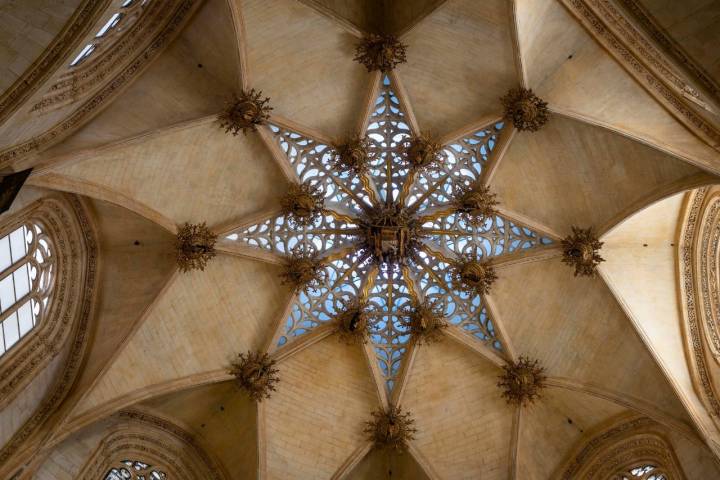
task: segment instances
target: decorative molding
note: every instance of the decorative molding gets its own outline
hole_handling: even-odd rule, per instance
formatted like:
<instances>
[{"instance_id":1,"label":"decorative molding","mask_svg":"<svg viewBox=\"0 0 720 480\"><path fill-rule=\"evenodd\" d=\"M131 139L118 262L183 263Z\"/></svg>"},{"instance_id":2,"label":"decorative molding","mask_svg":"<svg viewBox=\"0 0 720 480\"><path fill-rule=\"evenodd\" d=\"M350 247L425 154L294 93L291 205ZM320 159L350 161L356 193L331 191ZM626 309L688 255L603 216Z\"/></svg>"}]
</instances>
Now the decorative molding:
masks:
<instances>
[{"instance_id":1,"label":"decorative molding","mask_svg":"<svg viewBox=\"0 0 720 480\"><path fill-rule=\"evenodd\" d=\"M48 147L64 138L96 114L106 105L156 58L175 36L203 0L175 0L178 4L166 25L159 34L155 36L149 44L148 48L143 51L116 76L66 118L56 125L38 136L0 152L0 169L9 165L14 161L27 155Z\"/></svg>"},{"instance_id":2,"label":"decorative molding","mask_svg":"<svg viewBox=\"0 0 720 480\"><path fill-rule=\"evenodd\" d=\"M111 0L84 0L59 34L38 58L0 97L0 124L4 121L22 105L57 69L61 62L65 61L77 46L79 40L84 37L97 22L110 4Z\"/></svg>"},{"instance_id":3,"label":"decorative molding","mask_svg":"<svg viewBox=\"0 0 720 480\"><path fill-rule=\"evenodd\" d=\"M199 478L207 478L217 480L223 480L228 477L199 445L191 434L169 420L138 410L123 410L113 416L118 423L112 426L112 432L105 437L77 477L101 479L117 462L134 455L140 455L137 459L146 462L153 462L168 473L168 478L184 480L191 480Z\"/></svg>"},{"instance_id":4,"label":"decorative molding","mask_svg":"<svg viewBox=\"0 0 720 480\"><path fill-rule=\"evenodd\" d=\"M44 113L76 101L93 89L109 76L128 62L132 55L146 48L149 42L163 27L172 11L172 6L175 0L156 0L146 4L137 2L123 9L123 14L117 26L100 38L95 37L89 42L97 47L88 60L76 66L66 66L66 72L58 76L39 101L35 102L29 112Z\"/></svg>"},{"instance_id":5,"label":"decorative molding","mask_svg":"<svg viewBox=\"0 0 720 480\"><path fill-rule=\"evenodd\" d=\"M686 479L669 441L665 439L661 426L648 417L624 417L610 426L600 431L580 445L560 470L561 474L554 476L563 480L571 480L579 478L590 480L602 480L615 477L618 472L629 469L636 465L649 463L667 472L669 478L680 480Z\"/></svg>"},{"instance_id":6,"label":"decorative molding","mask_svg":"<svg viewBox=\"0 0 720 480\"><path fill-rule=\"evenodd\" d=\"M666 84L676 85L678 80L670 69L658 59L659 55L648 43L640 44L640 35L607 0L560 0L566 7L601 45L661 104L666 108L683 124L706 143L716 150L720 150L720 132L712 125L687 105L685 96L675 88L671 90Z\"/></svg>"},{"instance_id":7,"label":"decorative molding","mask_svg":"<svg viewBox=\"0 0 720 480\"><path fill-rule=\"evenodd\" d=\"M702 244L703 228L703 220L708 203L719 205L718 202L707 202L718 194L711 195L711 189L706 187L687 194L678 247L678 265L680 281L680 298L683 320L682 324L692 382L696 390L717 425L720 406L708 364L708 359L705 352L703 335L706 328L710 332L715 332L712 312L702 278L703 272L698 272L698 264L708 264L697 258L697 245ZM707 250L703 249L699 255L707 255ZM703 326L702 322L709 322L708 326ZM708 342L712 344L712 337ZM714 215L711 208L710 214ZM706 232L707 236L712 232Z\"/></svg>"},{"instance_id":8,"label":"decorative molding","mask_svg":"<svg viewBox=\"0 0 720 480\"><path fill-rule=\"evenodd\" d=\"M637 0L616 0L632 17L655 42L679 64L686 69L688 73L692 75L696 81L706 89L716 100L720 99L720 87L704 69L697 64L682 48L678 43L674 41L666 31L659 24L646 8Z\"/></svg>"},{"instance_id":9,"label":"decorative molding","mask_svg":"<svg viewBox=\"0 0 720 480\"><path fill-rule=\"evenodd\" d=\"M36 449L42 438L43 433L41 428L57 410L69 392L78 374L86 353L91 321L94 314L99 269L98 248L95 229L90 220L85 206L77 196L63 196L75 218L75 231L79 234L79 238L70 244L71 254L79 257L84 254L85 270L70 272L61 267L57 275L67 275L67 280L56 279L56 282L69 282L67 292L78 292L77 303L74 324L70 316L64 316L61 323L66 333L72 340L64 369L51 391L43 400L40 406L3 447L0 451L0 476L10 471L20 462L25 461L22 453L15 455L20 450L24 451ZM61 297L59 284L56 284L56 296L53 300L53 305L59 306L70 304L70 299ZM48 338L39 331L29 339L45 339L46 345ZM32 370L28 370L19 375L26 375ZM63 248L58 242L55 248ZM59 200L46 200L54 202Z\"/></svg>"},{"instance_id":10,"label":"decorative molding","mask_svg":"<svg viewBox=\"0 0 720 480\"><path fill-rule=\"evenodd\" d=\"M8 218L0 227L4 231L11 231L28 221L41 223L46 229L46 233L51 240L55 260L56 276L54 288L49 303L49 308L36 329L25 337L0 360L0 408L7 406L32 380L39 371L47 366L51 360L62 352L69 336L75 327L79 315L78 311L83 293L80 279L84 278L87 267L87 249L82 243L83 234L78 223L73 217L73 207L60 196L54 196L41 199Z\"/></svg>"}]
</instances>

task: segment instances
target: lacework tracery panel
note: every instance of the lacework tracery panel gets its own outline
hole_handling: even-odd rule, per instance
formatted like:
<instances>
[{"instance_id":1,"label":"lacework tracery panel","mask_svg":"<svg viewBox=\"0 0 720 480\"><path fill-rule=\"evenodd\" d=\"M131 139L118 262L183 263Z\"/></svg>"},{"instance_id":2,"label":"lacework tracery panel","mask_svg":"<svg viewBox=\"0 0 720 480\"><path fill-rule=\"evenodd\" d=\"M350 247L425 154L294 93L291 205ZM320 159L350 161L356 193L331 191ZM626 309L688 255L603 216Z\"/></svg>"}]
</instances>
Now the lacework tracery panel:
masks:
<instances>
[{"instance_id":1,"label":"lacework tracery panel","mask_svg":"<svg viewBox=\"0 0 720 480\"><path fill-rule=\"evenodd\" d=\"M418 289L422 298L426 301L440 307L448 321L451 325L455 325L470 333L479 340L491 346L497 350L502 352L502 346L500 341L496 336L495 328L480 295L471 295L453 288L453 282L450 264L446 262L439 260L424 251L418 254L419 262L414 266L418 270L417 277Z\"/></svg>"},{"instance_id":2,"label":"lacework tracery panel","mask_svg":"<svg viewBox=\"0 0 720 480\"><path fill-rule=\"evenodd\" d=\"M387 390L392 391L402 364L403 357L406 352L410 336L409 329L403 324L407 319L409 309L415 296L405 279L405 273L398 269L380 269L377 273L374 283L368 295L368 311L372 326L370 337L373 346L380 371L385 379Z\"/></svg>"},{"instance_id":3,"label":"lacework tracery panel","mask_svg":"<svg viewBox=\"0 0 720 480\"><path fill-rule=\"evenodd\" d=\"M50 241L39 223L28 223L17 228L0 239L0 357L32 330L41 320L48 306L54 278L54 260Z\"/></svg>"},{"instance_id":4,"label":"lacework tracery panel","mask_svg":"<svg viewBox=\"0 0 720 480\"><path fill-rule=\"evenodd\" d=\"M300 252L312 252L325 262L325 277L316 288L306 288L299 292L279 332L276 347L285 347L296 338L329 321L352 302L365 305L369 319L369 340L386 389L391 390L397 382L412 337L405 323L413 302L426 301L441 309L448 321L473 337L499 351L503 350L493 322L481 296L467 293L453 285L451 263L460 257L491 258L546 245L552 240L519 223L496 215L475 226L454 213L453 197L457 191L479 180L492 154L504 124L498 123L465 136L444 146L436 169L410 170L401 152L411 134L408 118L390 76L384 75L365 132L369 142L370 160L368 172L360 176L336 168L336 147L277 124L270 124L270 132L300 182L315 186L323 192L324 214L308 226L298 225L283 216L276 216L232 232L226 239L287 256Z\"/></svg>"},{"instance_id":5,"label":"lacework tracery panel","mask_svg":"<svg viewBox=\"0 0 720 480\"><path fill-rule=\"evenodd\" d=\"M420 173L410 190L407 203L415 208L423 209L445 205L449 203L459 187L469 185L479 179L497 142L497 138L504 125L502 121L489 128L477 131L470 136L462 138L443 147L442 156L442 161L436 169L431 169Z\"/></svg>"},{"instance_id":6,"label":"lacework tracery panel","mask_svg":"<svg viewBox=\"0 0 720 480\"><path fill-rule=\"evenodd\" d=\"M103 480L167 480L167 475L162 471L153 467L153 466L143 462L135 460L123 460L116 466L110 469Z\"/></svg>"},{"instance_id":7,"label":"lacework tracery panel","mask_svg":"<svg viewBox=\"0 0 720 480\"><path fill-rule=\"evenodd\" d=\"M400 101L393 90L388 76L384 76L379 95L375 104L375 108L370 117L366 133L370 140L370 148L376 154L374 159L371 163L370 174L373 178L375 187L380 193L383 202L397 200L403 187L408 174L408 169L401 157L399 150L403 143L411 135L411 130L405 120L405 115L401 108Z\"/></svg>"},{"instance_id":8,"label":"lacework tracery panel","mask_svg":"<svg viewBox=\"0 0 720 480\"><path fill-rule=\"evenodd\" d=\"M312 249L319 252L327 251L335 247L346 245L354 241L358 235L351 234L353 230L357 230L358 226L335 218L329 214L325 214L315 219L311 225L298 226L284 216L271 217L262 222L229 234L226 238L235 241L239 241L253 247L283 254L287 254L297 249L305 250Z\"/></svg>"},{"instance_id":9,"label":"lacework tracery panel","mask_svg":"<svg viewBox=\"0 0 720 480\"><path fill-rule=\"evenodd\" d=\"M336 151L330 146L288 129L271 124L270 128L276 141L288 159L300 181L319 187L323 192L326 200L346 207L357 213L361 211L363 206L367 207L372 204L371 195L366 191L360 177L349 172L340 172L332 167L332 159Z\"/></svg>"},{"instance_id":10,"label":"lacework tracery panel","mask_svg":"<svg viewBox=\"0 0 720 480\"><path fill-rule=\"evenodd\" d=\"M551 239L540 235L527 227L515 223L499 215L486 219L483 223L476 225L469 222L461 216L454 214L450 214L424 223L422 228L428 235L429 240L439 246L443 246L460 255L469 255L476 258L498 256L543 245L549 245L553 243Z\"/></svg>"},{"instance_id":11,"label":"lacework tracery panel","mask_svg":"<svg viewBox=\"0 0 720 480\"><path fill-rule=\"evenodd\" d=\"M341 259L332 261L325 268L325 273L322 283L316 289L307 288L299 292L288 317L285 321L283 333L279 339L277 345L282 347L291 338L303 335L322 323L330 321L342 310L360 296L360 291L367 268L357 253L353 253Z\"/></svg>"}]
</instances>

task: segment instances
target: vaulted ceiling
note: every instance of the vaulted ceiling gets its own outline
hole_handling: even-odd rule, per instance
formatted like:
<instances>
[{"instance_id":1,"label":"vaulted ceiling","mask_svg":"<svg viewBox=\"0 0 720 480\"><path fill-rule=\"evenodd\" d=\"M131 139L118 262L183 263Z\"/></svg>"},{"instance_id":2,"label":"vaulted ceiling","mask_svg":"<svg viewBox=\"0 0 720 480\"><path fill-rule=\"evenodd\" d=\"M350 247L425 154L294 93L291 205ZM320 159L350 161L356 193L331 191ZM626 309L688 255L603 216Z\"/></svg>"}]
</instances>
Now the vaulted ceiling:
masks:
<instances>
[{"instance_id":1,"label":"vaulted ceiling","mask_svg":"<svg viewBox=\"0 0 720 480\"><path fill-rule=\"evenodd\" d=\"M37 478L72 478L112 424L107 419L122 409L135 408L169 419L191 432L231 478L379 478L392 470L392 478L556 478L575 449L603 426L624 415L646 415L665 427L689 478L720 476L716 461L720 435L692 389L680 341L673 247L684 191L715 182L720 171L719 149L658 100L577 17L570 1L477 0L205 0L168 45L126 85L80 122L44 143L39 138L74 113L74 104L41 116L17 107L0 126L0 168L34 167L29 186L87 196L96 219L103 260L95 330L85 367L64 405L64 421L48 436ZM273 344L295 298L291 288L281 283L282 262L274 256L220 240L217 254L204 271L178 272L173 260L173 241L179 225L204 222L221 235L277 214L288 180L288 166L269 129L233 136L218 126L217 115L234 92L255 87L271 99L273 122L329 145L361 131L375 102L379 77L352 59L362 33L379 29L395 32L408 47L408 61L393 71L392 80L412 126L450 143L503 120L501 98L511 87L526 86L548 103L552 119L537 132L519 132L507 121L483 177L498 197L501 214L551 238L554 244L497 262L498 279L484 299L504 348L501 356L462 331L412 349L395 393L386 393L368 346L345 345L324 329L279 347ZM717 31L709 2L695 0L688 16L672 1L642 0L661 25L707 73L712 82L696 86L704 95L718 78ZM391 398L413 414L418 431L407 455L373 451L362 431L369 414ZM271 398L255 404L236 388L227 371L230 360L245 350L269 350L278 362L281 380ZM524 355L537 358L546 369L547 387L538 402L523 408L505 402L496 384L503 362ZM605 243L599 277L579 278L561 260L559 241L574 225L594 227ZM32 36L41 51L76 7L66 1ZM19 75L29 64L9 47L21 28L0 34L7 68ZM3 21L32 16L50 6L35 5L30 16L18 6ZM40 146L19 156L7 153L29 140ZM31 105L45 93L41 87L23 105ZM715 127L712 107L704 118Z\"/></svg>"}]
</instances>

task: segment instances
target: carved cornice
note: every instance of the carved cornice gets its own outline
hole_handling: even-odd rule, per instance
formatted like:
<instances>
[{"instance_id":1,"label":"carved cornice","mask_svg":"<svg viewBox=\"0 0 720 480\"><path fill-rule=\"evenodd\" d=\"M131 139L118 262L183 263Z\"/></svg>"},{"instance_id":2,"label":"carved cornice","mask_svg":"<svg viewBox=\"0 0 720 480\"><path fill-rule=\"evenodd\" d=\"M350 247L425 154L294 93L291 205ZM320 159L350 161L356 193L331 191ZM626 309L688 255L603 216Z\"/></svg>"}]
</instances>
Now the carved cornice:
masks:
<instances>
[{"instance_id":1,"label":"carved cornice","mask_svg":"<svg viewBox=\"0 0 720 480\"><path fill-rule=\"evenodd\" d=\"M717 333L707 288L707 278L702 278L709 273L701 267L699 272L696 265L703 265L707 269L707 262L696 257L708 254L707 245L710 241L710 231L705 232L703 241L702 220L706 218L705 209L708 203L710 188L703 188L690 193L686 205L678 249L681 303L683 318L682 324L693 385L712 417L716 422L720 411L720 406L712 379L705 350L704 331L711 332L708 343L716 343L718 339L713 340L713 332ZM696 247L705 244L706 248L698 252ZM716 202L711 202L711 205L720 205ZM709 214L713 215L712 206Z\"/></svg>"},{"instance_id":2,"label":"carved cornice","mask_svg":"<svg viewBox=\"0 0 720 480\"><path fill-rule=\"evenodd\" d=\"M172 12L172 8L176 0L160 0L148 3L135 22L129 25L121 24L116 28L121 29L121 36L113 38L107 38L108 41L97 47L90 59L75 67L67 67L66 72L53 83L40 101L36 102L31 108L31 112L41 111L43 113L54 107L56 108L78 100L123 66L138 52L146 48L149 41L163 28ZM109 32L105 37L112 36Z\"/></svg>"},{"instance_id":3,"label":"carved cornice","mask_svg":"<svg viewBox=\"0 0 720 480\"><path fill-rule=\"evenodd\" d=\"M203 1L204 0L173 0L172 3L177 5L172 11L165 26L149 43L146 49L141 52L113 78L66 118L56 125L45 132L27 141L0 152L0 169L7 166L17 159L39 150L44 149L61 140L85 123L111 100L148 65L160 54Z\"/></svg>"},{"instance_id":4,"label":"carved cornice","mask_svg":"<svg viewBox=\"0 0 720 480\"><path fill-rule=\"evenodd\" d=\"M68 202L77 223L73 228L79 235L74 248L76 255L81 255L81 250L84 250L85 262L84 272L77 272L68 276L68 292L79 291L83 295L78 301L75 323L68 323L69 319L63 325L67 327L72 340L62 373L51 390L34 413L11 438L0 451L0 477L14 466L11 461L22 461L22 454L13 459L14 454L22 448L27 448L33 436L41 435L41 427L58 408L69 392L77 376L86 352L91 321L93 316L96 296L98 272L98 249L95 230L89 219L86 208L76 196L66 195L62 197ZM54 303L60 305L65 301L56 296ZM41 338L40 335L33 335L29 338ZM28 375L31 369L23 374Z\"/></svg>"},{"instance_id":5,"label":"carved cornice","mask_svg":"<svg viewBox=\"0 0 720 480\"><path fill-rule=\"evenodd\" d=\"M643 37L624 17L610 0L560 0L600 44L661 104L689 129L713 148L720 151L720 133L715 126L707 121L688 105L684 92L692 97L697 95L696 91L670 68L667 62L663 60L662 54L648 42Z\"/></svg>"},{"instance_id":6,"label":"carved cornice","mask_svg":"<svg viewBox=\"0 0 720 480\"><path fill-rule=\"evenodd\" d=\"M109 0L84 0L60 33L30 67L15 81L11 87L0 96L0 124L6 119L43 84L57 69L60 64L65 61L77 45L80 39L84 37L97 22L112 1Z\"/></svg>"},{"instance_id":7,"label":"carved cornice","mask_svg":"<svg viewBox=\"0 0 720 480\"><path fill-rule=\"evenodd\" d=\"M602 480L613 477L617 472L628 468L638 462L651 463L668 474L669 478L683 480L685 476L676 458L670 443L665 439L661 426L648 417L626 417L597 433L581 445L560 470L559 478L566 480L581 478L589 480Z\"/></svg>"},{"instance_id":8,"label":"carved cornice","mask_svg":"<svg viewBox=\"0 0 720 480\"><path fill-rule=\"evenodd\" d=\"M694 78L701 85L718 101L720 101L720 87L703 68L698 65L682 48L678 43L674 41L649 12L636 0L616 0L634 19L652 39L680 65L686 69Z\"/></svg>"}]
</instances>

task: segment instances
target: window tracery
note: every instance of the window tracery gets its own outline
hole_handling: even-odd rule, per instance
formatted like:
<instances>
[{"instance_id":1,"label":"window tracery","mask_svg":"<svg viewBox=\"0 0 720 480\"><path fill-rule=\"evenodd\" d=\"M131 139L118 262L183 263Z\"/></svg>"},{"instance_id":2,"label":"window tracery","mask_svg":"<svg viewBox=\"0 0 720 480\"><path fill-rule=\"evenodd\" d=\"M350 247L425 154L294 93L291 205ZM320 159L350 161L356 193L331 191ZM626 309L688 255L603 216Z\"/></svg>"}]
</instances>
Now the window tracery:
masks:
<instances>
[{"instance_id":1,"label":"window tracery","mask_svg":"<svg viewBox=\"0 0 720 480\"><path fill-rule=\"evenodd\" d=\"M615 475L611 480L671 480L661 469L651 464L642 464L635 467L633 467Z\"/></svg>"},{"instance_id":2,"label":"window tracery","mask_svg":"<svg viewBox=\"0 0 720 480\"><path fill-rule=\"evenodd\" d=\"M96 33L92 41L85 46L71 62L68 66L73 67L78 66L87 60L94 53L110 43L119 34L137 20L141 10L149 0L125 0L120 4L120 9L111 16Z\"/></svg>"},{"instance_id":3,"label":"window tracery","mask_svg":"<svg viewBox=\"0 0 720 480\"><path fill-rule=\"evenodd\" d=\"M296 183L308 185L322 192L323 201L322 214L306 225L300 225L284 215L274 215L255 224L242 227L227 235L225 239L290 257L298 252L311 252L323 261L326 273L319 285L298 291L276 342L276 347L282 347L320 325L331 321L353 305L363 305L369 342L375 353L375 361L389 392L394 388L412 337L409 325L413 305L428 304L442 314L442 320L502 353L503 348L482 295L464 292L452 282L453 266L458 259L467 257L478 261L551 244L550 238L500 214L478 220L457 213L456 194L481 181L483 171L497 143L503 124L498 123L433 149L437 157L431 168L413 168L406 159L408 142L422 136L410 128L405 110L389 75L383 75L378 95L364 132L359 138L367 138L367 169L338 168L339 147L322 142L278 123L269 123L269 130L297 176Z\"/></svg>"},{"instance_id":4,"label":"window tracery","mask_svg":"<svg viewBox=\"0 0 720 480\"><path fill-rule=\"evenodd\" d=\"M48 307L54 279L54 259L50 240L39 222L27 222L0 238L0 358L31 331L42 319Z\"/></svg>"},{"instance_id":5,"label":"window tracery","mask_svg":"<svg viewBox=\"0 0 720 480\"><path fill-rule=\"evenodd\" d=\"M167 476L165 472L155 468L151 465L137 460L122 460L114 467L109 470L104 479L105 480L167 480Z\"/></svg>"}]
</instances>

